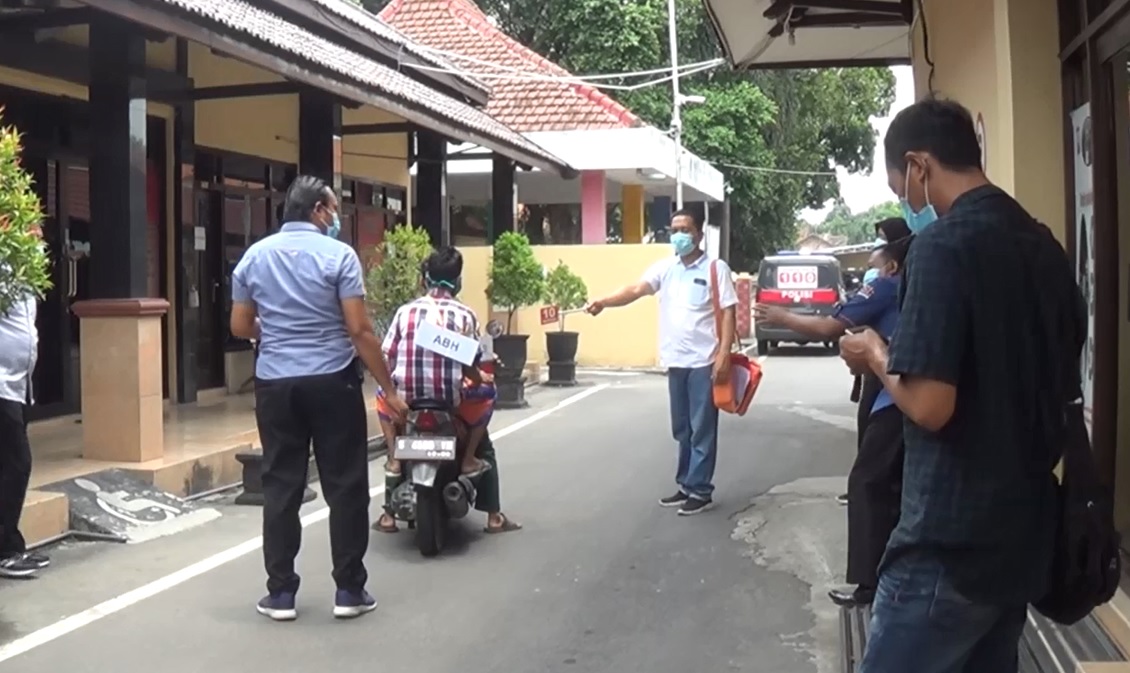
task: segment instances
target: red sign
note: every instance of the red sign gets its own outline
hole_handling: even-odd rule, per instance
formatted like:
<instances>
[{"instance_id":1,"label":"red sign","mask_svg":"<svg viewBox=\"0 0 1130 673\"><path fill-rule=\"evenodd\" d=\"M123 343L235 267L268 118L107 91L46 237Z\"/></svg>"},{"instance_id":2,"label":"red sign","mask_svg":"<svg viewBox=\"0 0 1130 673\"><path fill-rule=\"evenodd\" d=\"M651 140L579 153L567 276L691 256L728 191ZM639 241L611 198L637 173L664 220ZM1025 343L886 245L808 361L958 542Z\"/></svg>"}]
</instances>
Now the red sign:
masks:
<instances>
[{"instance_id":1,"label":"red sign","mask_svg":"<svg viewBox=\"0 0 1130 673\"><path fill-rule=\"evenodd\" d=\"M559 318L559 310L557 306L548 306L540 308L540 318L542 326L558 322Z\"/></svg>"},{"instance_id":2,"label":"red sign","mask_svg":"<svg viewBox=\"0 0 1130 673\"><path fill-rule=\"evenodd\" d=\"M777 288L783 290L800 290L815 289L818 285L818 269L814 266L788 266L782 265L777 268Z\"/></svg>"}]
</instances>

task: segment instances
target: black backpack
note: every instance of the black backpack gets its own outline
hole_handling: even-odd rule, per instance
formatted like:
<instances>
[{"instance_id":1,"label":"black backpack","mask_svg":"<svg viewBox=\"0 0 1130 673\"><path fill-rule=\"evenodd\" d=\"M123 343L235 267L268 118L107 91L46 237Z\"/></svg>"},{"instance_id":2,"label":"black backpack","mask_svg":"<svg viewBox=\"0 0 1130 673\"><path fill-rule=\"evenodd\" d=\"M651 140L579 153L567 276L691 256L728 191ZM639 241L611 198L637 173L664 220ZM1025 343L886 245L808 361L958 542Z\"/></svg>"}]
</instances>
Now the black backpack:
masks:
<instances>
[{"instance_id":1,"label":"black backpack","mask_svg":"<svg viewBox=\"0 0 1130 673\"><path fill-rule=\"evenodd\" d=\"M1071 625L1084 618L1096 607L1109 601L1117 590L1121 574L1120 535L1114 527L1112 512L1112 499L1099 480L1083 413L1082 400L1070 402L1065 411L1065 432L1063 448L1063 478L1057 487L1059 508L1053 560L1047 595L1032 604L1036 610L1057 623Z\"/></svg>"},{"instance_id":2,"label":"black backpack","mask_svg":"<svg viewBox=\"0 0 1130 673\"><path fill-rule=\"evenodd\" d=\"M1100 480L1084 416L1079 358L1062 358L1062 348L1081 346L1079 325L1086 325L1082 299L1077 285L1073 282L1068 290L1079 309L1073 314L1050 315L1046 307L1054 302L1036 301L1032 308L1040 313L1044 328L1042 347L1049 363L1065 363L1067 371L1045 372L1044 381L1049 384L1042 396L1046 437L1062 448L1062 478L1057 486L1058 512L1054 549L1047 594L1031 605L1041 614L1057 623L1071 625L1084 618L1096 607L1110 601L1117 589L1121 575L1120 536L1113 523L1113 498ZM1064 403L1064 391L1068 392L1068 403Z\"/></svg>"}]
</instances>

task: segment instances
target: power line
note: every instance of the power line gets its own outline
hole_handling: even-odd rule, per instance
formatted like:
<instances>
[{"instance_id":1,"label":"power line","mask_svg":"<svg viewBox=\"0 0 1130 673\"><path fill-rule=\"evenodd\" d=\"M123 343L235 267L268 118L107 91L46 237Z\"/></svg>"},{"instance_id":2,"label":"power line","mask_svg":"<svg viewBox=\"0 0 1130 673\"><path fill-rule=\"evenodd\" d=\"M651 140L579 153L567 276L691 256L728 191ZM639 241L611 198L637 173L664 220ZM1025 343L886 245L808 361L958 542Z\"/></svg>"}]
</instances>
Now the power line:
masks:
<instances>
[{"instance_id":1,"label":"power line","mask_svg":"<svg viewBox=\"0 0 1130 673\"><path fill-rule=\"evenodd\" d=\"M717 162L711 162L714 166L746 171L779 174L807 176L836 176L837 174L831 171L815 171L784 169L769 167L763 167Z\"/></svg>"},{"instance_id":2,"label":"power line","mask_svg":"<svg viewBox=\"0 0 1130 673\"><path fill-rule=\"evenodd\" d=\"M507 72L587 83L596 80L624 79L669 73L671 69L665 66L646 70L592 75L549 75L514 66L505 65L450 51L435 48L424 45L420 45L424 50L453 61L463 61ZM712 68L725 63L724 59L718 58L679 66L679 70L697 70L701 68ZM465 71L471 76L482 74L475 71Z\"/></svg>"},{"instance_id":3,"label":"power line","mask_svg":"<svg viewBox=\"0 0 1130 673\"><path fill-rule=\"evenodd\" d=\"M521 74L490 73L457 69L428 66L418 64L402 63L400 66L422 71L473 77L480 80L525 81L573 85L582 85L600 89L623 91L633 91L642 89L672 81L674 77L669 75L629 85L605 84L606 83L588 81L570 76L561 76L540 74L529 72ZM697 67L683 72L678 76L687 76L713 69L718 65L711 62L704 62Z\"/></svg>"}]
</instances>

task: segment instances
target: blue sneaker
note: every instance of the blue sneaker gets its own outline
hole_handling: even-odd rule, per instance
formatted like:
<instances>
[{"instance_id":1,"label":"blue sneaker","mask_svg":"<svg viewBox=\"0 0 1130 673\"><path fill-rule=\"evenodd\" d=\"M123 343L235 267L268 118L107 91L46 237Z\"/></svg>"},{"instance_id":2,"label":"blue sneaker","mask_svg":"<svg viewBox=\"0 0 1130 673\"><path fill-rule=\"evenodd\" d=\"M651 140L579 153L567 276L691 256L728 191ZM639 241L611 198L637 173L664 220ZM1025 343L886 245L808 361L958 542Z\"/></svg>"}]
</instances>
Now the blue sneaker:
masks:
<instances>
[{"instance_id":1,"label":"blue sneaker","mask_svg":"<svg viewBox=\"0 0 1130 673\"><path fill-rule=\"evenodd\" d=\"M283 593L270 594L259 601L256 607L258 613L266 616L275 621L289 621L297 619L296 598L294 593Z\"/></svg>"},{"instance_id":2,"label":"blue sneaker","mask_svg":"<svg viewBox=\"0 0 1130 673\"><path fill-rule=\"evenodd\" d=\"M344 619L357 617L377 609L377 601L364 589L357 592L345 590L338 590L335 596L334 617Z\"/></svg>"}]
</instances>

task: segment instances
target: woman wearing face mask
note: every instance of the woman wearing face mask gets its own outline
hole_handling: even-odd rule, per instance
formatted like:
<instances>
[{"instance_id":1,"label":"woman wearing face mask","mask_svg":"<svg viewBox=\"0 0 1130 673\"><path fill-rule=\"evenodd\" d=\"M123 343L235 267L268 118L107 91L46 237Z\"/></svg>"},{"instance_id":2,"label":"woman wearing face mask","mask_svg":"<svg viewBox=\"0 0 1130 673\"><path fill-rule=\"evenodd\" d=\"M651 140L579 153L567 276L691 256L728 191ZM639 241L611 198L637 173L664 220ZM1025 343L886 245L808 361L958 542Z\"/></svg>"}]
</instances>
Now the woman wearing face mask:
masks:
<instances>
[{"instance_id":1,"label":"woman wearing face mask","mask_svg":"<svg viewBox=\"0 0 1130 673\"><path fill-rule=\"evenodd\" d=\"M865 376L862 382L857 421L858 454L849 476L847 500L849 521L847 580L855 589L831 591L829 595L838 605L869 604L874 597L877 569L890 534L898 520L903 450L902 435L903 416L875 376ZM806 316L793 313L784 307L760 304L755 306L756 320L786 327L816 340L831 341L854 329L870 327L889 340L897 325L900 272L911 240L908 235L876 247L872 253L862 289L831 316ZM906 223L895 218L876 224L877 231L891 235L906 233Z\"/></svg>"},{"instance_id":2,"label":"woman wearing face mask","mask_svg":"<svg viewBox=\"0 0 1130 673\"><path fill-rule=\"evenodd\" d=\"M717 448L718 410L713 403L713 382L726 383L729 375L729 356L733 343L737 297L730 269L724 261L711 258L700 248L703 232L696 215L689 210L680 210L673 215L671 223L673 256L655 263L639 281L591 303L585 309L595 316L607 307L625 306L645 296L657 294L660 300L660 357L662 366L667 367L673 434L679 446L676 480L678 492L659 501L662 507L678 508L679 516L699 514L713 508L713 478ZM712 287L716 288L722 317L722 332L716 334Z\"/></svg>"}]
</instances>

